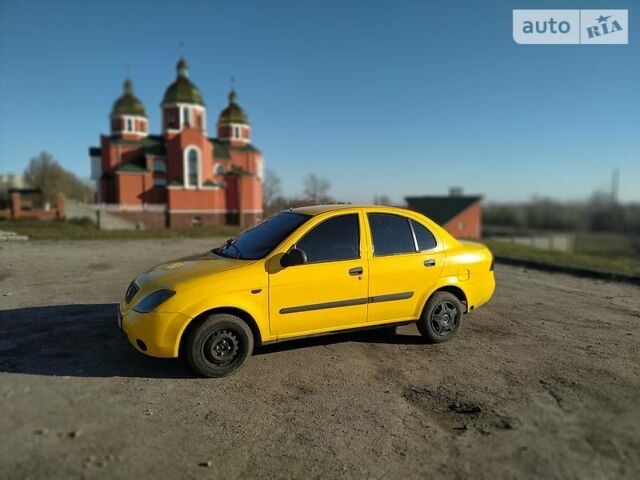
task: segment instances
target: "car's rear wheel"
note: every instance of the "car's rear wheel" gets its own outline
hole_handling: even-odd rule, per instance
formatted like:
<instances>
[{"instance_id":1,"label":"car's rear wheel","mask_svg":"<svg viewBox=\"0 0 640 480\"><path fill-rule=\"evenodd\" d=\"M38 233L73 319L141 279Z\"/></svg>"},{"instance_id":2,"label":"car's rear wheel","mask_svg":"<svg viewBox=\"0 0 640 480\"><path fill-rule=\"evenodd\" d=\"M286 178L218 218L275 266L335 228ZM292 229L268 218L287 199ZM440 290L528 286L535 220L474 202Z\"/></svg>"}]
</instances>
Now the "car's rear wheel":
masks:
<instances>
[{"instance_id":1,"label":"car's rear wheel","mask_svg":"<svg viewBox=\"0 0 640 480\"><path fill-rule=\"evenodd\" d=\"M455 336L462 324L464 312L463 306L456 296L448 292L436 292L428 301L417 324L418 329L422 336L430 343L440 343L449 340Z\"/></svg>"},{"instance_id":2,"label":"car's rear wheel","mask_svg":"<svg viewBox=\"0 0 640 480\"><path fill-rule=\"evenodd\" d=\"M231 374L238 370L252 353L254 342L251 330L243 320L230 314L212 314L188 333L185 345L185 356L191 367L199 374L209 377L223 377Z\"/></svg>"}]
</instances>

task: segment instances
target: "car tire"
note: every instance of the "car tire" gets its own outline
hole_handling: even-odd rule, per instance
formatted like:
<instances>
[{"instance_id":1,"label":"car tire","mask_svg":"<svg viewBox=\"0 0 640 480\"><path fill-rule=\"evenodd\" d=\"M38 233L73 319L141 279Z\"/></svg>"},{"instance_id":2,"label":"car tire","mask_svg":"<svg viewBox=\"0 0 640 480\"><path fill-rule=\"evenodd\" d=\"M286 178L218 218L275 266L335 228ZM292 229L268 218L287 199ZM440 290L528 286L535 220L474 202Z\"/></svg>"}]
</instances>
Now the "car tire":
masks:
<instances>
[{"instance_id":1,"label":"car tire","mask_svg":"<svg viewBox=\"0 0 640 480\"><path fill-rule=\"evenodd\" d=\"M436 292L428 301L417 324L418 329L420 333L428 343L439 343L447 341L453 338L462 325L464 314L464 307L458 298L454 295L448 292Z\"/></svg>"},{"instance_id":2,"label":"car tire","mask_svg":"<svg viewBox=\"0 0 640 480\"><path fill-rule=\"evenodd\" d=\"M199 374L206 377L224 377L238 371L253 351L254 341L250 327L241 319L229 314L213 314L208 317L188 333L185 344L185 357L192 368Z\"/></svg>"}]
</instances>

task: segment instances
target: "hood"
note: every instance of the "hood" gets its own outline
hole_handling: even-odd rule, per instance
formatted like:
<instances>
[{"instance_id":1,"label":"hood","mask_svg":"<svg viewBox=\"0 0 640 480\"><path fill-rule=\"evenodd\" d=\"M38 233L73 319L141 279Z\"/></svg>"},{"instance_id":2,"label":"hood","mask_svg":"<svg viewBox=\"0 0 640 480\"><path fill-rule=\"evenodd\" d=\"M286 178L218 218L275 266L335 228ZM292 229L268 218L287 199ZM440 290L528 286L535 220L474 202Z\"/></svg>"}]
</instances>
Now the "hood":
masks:
<instances>
[{"instance_id":1,"label":"hood","mask_svg":"<svg viewBox=\"0 0 640 480\"><path fill-rule=\"evenodd\" d=\"M161 264L138 276L136 281L142 291L148 291L171 287L179 283L231 270L254 263L253 260L242 260L220 257L211 253L193 256Z\"/></svg>"}]
</instances>

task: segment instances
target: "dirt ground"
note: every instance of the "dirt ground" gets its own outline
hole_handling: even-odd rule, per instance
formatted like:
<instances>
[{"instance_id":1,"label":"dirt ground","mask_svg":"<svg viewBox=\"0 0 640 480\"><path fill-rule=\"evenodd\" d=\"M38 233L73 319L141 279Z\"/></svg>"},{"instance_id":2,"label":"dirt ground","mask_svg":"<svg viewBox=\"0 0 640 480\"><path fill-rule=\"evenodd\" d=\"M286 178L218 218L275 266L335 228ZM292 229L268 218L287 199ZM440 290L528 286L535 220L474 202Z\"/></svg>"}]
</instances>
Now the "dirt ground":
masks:
<instances>
[{"instance_id":1,"label":"dirt ground","mask_svg":"<svg viewBox=\"0 0 640 480\"><path fill-rule=\"evenodd\" d=\"M259 349L238 374L226 379L196 379L180 360L149 359L133 350L115 327L115 304L134 275L154 264L211 248L211 240L167 240L153 241L30 242L0 245L0 478L266 478L639 478L640 470L640 287L497 265L497 291L491 302L469 316L455 340L444 345L423 345L413 325L400 328L396 335L368 332L285 343Z\"/></svg>"}]
</instances>

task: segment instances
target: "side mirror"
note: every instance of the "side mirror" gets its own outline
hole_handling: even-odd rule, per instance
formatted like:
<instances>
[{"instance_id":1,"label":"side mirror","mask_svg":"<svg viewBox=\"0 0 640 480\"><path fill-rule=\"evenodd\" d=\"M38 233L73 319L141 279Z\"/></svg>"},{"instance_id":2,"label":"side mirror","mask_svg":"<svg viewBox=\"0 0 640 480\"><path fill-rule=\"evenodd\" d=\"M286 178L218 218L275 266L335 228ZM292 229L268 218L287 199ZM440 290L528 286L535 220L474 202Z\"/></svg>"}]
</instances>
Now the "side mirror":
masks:
<instances>
[{"instance_id":1,"label":"side mirror","mask_svg":"<svg viewBox=\"0 0 640 480\"><path fill-rule=\"evenodd\" d=\"M280 265L285 268L293 266L300 265L307 263L307 257L306 253L302 250L297 248L292 248L280 258Z\"/></svg>"}]
</instances>

